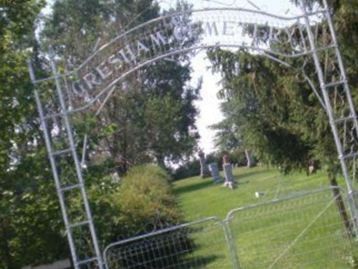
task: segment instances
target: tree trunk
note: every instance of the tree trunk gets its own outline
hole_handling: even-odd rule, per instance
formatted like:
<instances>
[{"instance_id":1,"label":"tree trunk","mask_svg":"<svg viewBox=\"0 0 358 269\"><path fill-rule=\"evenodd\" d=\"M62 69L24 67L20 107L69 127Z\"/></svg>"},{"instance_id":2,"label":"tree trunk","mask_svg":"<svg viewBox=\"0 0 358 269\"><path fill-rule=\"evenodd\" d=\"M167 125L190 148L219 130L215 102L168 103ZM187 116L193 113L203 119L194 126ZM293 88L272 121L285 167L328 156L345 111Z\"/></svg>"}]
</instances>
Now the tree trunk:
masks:
<instances>
[{"instance_id":1,"label":"tree trunk","mask_svg":"<svg viewBox=\"0 0 358 269\"><path fill-rule=\"evenodd\" d=\"M333 194L335 198L335 202L340 214L341 218L346 230L349 237L351 237L354 235L353 232L353 227L350 219L348 214L347 213L345 205L339 188L338 189L338 184L336 178L336 174L332 172L329 172L328 175L330 186L333 187L332 190Z\"/></svg>"},{"instance_id":2,"label":"tree trunk","mask_svg":"<svg viewBox=\"0 0 358 269\"><path fill-rule=\"evenodd\" d=\"M253 160L251 152L249 150L245 149L245 155L247 162L247 167L250 168L254 166L255 164Z\"/></svg>"}]
</instances>

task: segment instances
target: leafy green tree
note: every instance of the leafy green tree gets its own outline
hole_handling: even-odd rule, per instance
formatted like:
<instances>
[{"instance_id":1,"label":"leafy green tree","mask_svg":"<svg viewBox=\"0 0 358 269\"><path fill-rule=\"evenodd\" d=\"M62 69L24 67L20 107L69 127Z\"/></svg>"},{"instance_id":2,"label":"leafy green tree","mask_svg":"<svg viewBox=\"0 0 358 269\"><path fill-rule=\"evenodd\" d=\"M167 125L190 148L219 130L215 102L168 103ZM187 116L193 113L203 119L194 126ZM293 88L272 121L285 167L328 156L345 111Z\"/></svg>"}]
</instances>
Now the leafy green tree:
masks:
<instances>
[{"instance_id":1,"label":"leafy green tree","mask_svg":"<svg viewBox=\"0 0 358 269\"><path fill-rule=\"evenodd\" d=\"M245 147L244 141L242 137L242 133L239 129L237 118L231 113L236 113L235 104L232 102L225 102L221 104L221 110L224 116L224 120L214 125L210 126L210 128L216 131L215 136L214 142L217 149L221 152L225 152L229 151L234 155L240 156L243 152L246 159L246 166L251 167L255 165L255 160L250 150ZM235 163L243 164L239 160Z\"/></svg>"},{"instance_id":2,"label":"leafy green tree","mask_svg":"<svg viewBox=\"0 0 358 269\"><path fill-rule=\"evenodd\" d=\"M70 257L58 202L39 125L31 84L28 73L26 60L33 57L38 72L45 76L49 75L47 56L43 48L51 44L58 57L74 55L74 60L81 62L83 50L75 50L80 38L75 42L67 44L68 49L57 45L51 34L61 31L64 40L81 35L61 23L62 18L68 26L73 25L65 18L71 18L70 13L77 11L72 18L83 19L73 23L84 27L79 33L92 32L93 36L83 34L88 40L83 44L90 44L96 30L102 27L101 15L105 18L106 10L97 16L86 16L101 9L96 7L99 1L81 2L82 6L76 6L77 2L72 1L74 9L68 9L55 1L54 17L58 20L52 25L56 30L46 28L41 36L41 44L37 44L34 31L38 29L35 20L44 3L39 1L28 1L1 8L1 63L0 67L2 84L0 88L1 100L1 131L0 160L1 169L0 176L0 233L2 239L0 243L0 268L20 268L27 265L36 265L52 262L59 259ZM138 109L137 118L127 118L122 113L117 123L120 127L121 120L129 122L128 126L139 132L146 126L153 134L152 138L144 134L133 136L133 132L127 132L129 146L133 140L139 148L137 152L144 152L150 161L157 158L152 149L148 149L148 144L141 144L150 140L154 147L160 147L156 133L168 118L167 114L171 116L174 124L182 124L184 132L175 131L180 139L180 134L191 143L195 145L195 140L189 133L188 124L194 123L195 108L191 105L197 94L186 87L171 94L165 93L165 89L170 89L170 85L176 86L184 85L190 76L189 66L163 62L161 68L167 72L168 68L173 72L183 71L175 81L168 80L160 87L147 87L148 93L139 100L129 94L124 96L123 104L130 105L125 111L130 115L131 111ZM99 161L100 165L90 167L87 171L87 186L90 190L91 204L95 215L94 219L98 228L102 247L113 239L122 237L129 232L118 224L122 208L119 204L109 198L117 189L117 185L111 183L111 157ZM112 137L117 126L106 124L105 128L96 134L93 148L101 146L105 138ZM81 117L75 119L76 137L87 128L95 125L96 121L90 117L81 125ZM152 119L164 111L158 100L165 100L166 108L174 109L164 113L162 118ZM61 168L62 175L71 170L70 162L66 160ZM182 117L175 114L183 111L192 112ZM56 8L60 8L63 16L56 17ZM137 1L137 7L144 8L143 1ZM163 217L161 221L169 223L176 223ZM49 100L46 109L53 105L53 100ZM85 14L81 14L81 7L85 5ZM146 105L137 107L138 101L142 102ZM142 96L139 92L131 91L138 96ZM131 85L134 89L137 85L134 81ZM143 159L137 162L142 163L149 160ZM142 219L143 224L151 220ZM179 96L181 102L175 102ZM127 20L132 18L127 13ZM139 20L146 16L138 16ZM102 183L99 189L97 183ZM157 10L154 3L153 10ZM59 125L60 133L63 129ZM190 151L189 146L184 149ZM148 16L153 17L149 11ZM91 21L96 17L97 21ZM70 201L76 203L76 199ZM51 87L55 85L45 85ZM121 96L116 100L121 100Z\"/></svg>"},{"instance_id":3,"label":"leafy green tree","mask_svg":"<svg viewBox=\"0 0 358 269\"><path fill-rule=\"evenodd\" d=\"M46 153L39 129L39 124L30 80L27 67L27 60L32 56L36 56L36 42L34 36L35 19L45 3L41 1L3 1L0 5L0 124L0 235L0 268L15 269L30 264L34 265L53 261L59 258L68 257L68 252L62 231L62 223L52 178L47 161Z\"/></svg>"},{"instance_id":4,"label":"leafy green tree","mask_svg":"<svg viewBox=\"0 0 358 269\"><path fill-rule=\"evenodd\" d=\"M118 172L123 173L132 165L153 161L164 167L167 161L177 161L192 152L198 138L195 122L197 111L193 103L199 96L200 83L197 87L188 86L188 82L191 78L189 56L177 55L168 60L162 60L130 75L126 79L125 83L116 85L116 89L97 118L97 127L86 129L90 134L92 150L110 155L111 159L115 160ZM54 48L56 55L70 60L73 66L79 65L91 52L98 36L100 39L103 44L124 30L159 16L159 8L157 3L151 0L125 2L127 1L116 1L112 3L103 3L99 1L91 1L82 8L84 4L80 1L67 0L55 2L52 17L43 31L44 47L50 45ZM92 162L106 157L100 154L92 154ZM196 40L188 40L184 46L188 46ZM188 8L183 2L177 8ZM80 117L79 122L83 122Z\"/></svg>"},{"instance_id":5,"label":"leafy green tree","mask_svg":"<svg viewBox=\"0 0 358 269\"><path fill-rule=\"evenodd\" d=\"M229 116L225 117L224 115L225 119L224 120L218 123L211 126L209 127L212 129L217 131L215 135L215 141L214 139L215 147L217 148L221 151L229 150L233 150L238 148L241 146L240 137L236 136L240 133L239 132L236 128L235 123L231 123L230 120ZM226 111L223 104L221 108L222 112Z\"/></svg>"},{"instance_id":6,"label":"leafy green tree","mask_svg":"<svg viewBox=\"0 0 358 269\"><path fill-rule=\"evenodd\" d=\"M312 158L320 160L324 166L328 165L332 170L337 165L336 152L329 125L325 113L312 90L295 69L288 69L272 61L261 55L253 55L243 50L235 54L228 51L217 50L209 54L215 69L223 73L224 77L222 96L225 100L225 109L230 111L225 120L240 127L237 133L247 144L253 147L261 159L282 166L285 171L295 168L304 168L308 159ZM351 39L356 37L356 31L352 31L342 25L342 17L353 18L348 3L336 1L333 6L336 6L335 18L337 30L343 53L349 51L355 56L357 52L352 47ZM354 65L351 54L347 59L347 68L351 83L353 93L356 86L355 79L355 71L350 67ZM234 62L240 66L240 74L235 74ZM296 59L293 65L302 66L302 59ZM349 30L350 38L346 39L347 33L343 30ZM286 151L291 148L291 152ZM344 25L349 24L345 21Z\"/></svg>"},{"instance_id":7,"label":"leafy green tree","mask_svg":"<svg viewBox=\"0 0 358 269\"><path fill-rule=\"evenodd\" d=\"M309 160L318 160L327 173L329 181L332 186L337 186L336 178L339 171L339 165L334 141L326 114L314 93L299 71L294 69L289 69L259 54L253 55L243 49L236 53L220 50L213 50L209 55L215 70L222 72L224 77L221 95L225 101L226 109L230 110L230 114L226 114L226 120L239 127L236 135L240 137L245 145L252 149L261 161L273 164L281 168L286 173L294 169L305 169ZM357 76L356 63L357 51L353 43L357 38L357 18L355 12L356 3L345 1L330 1L341 50L343 54L353 95L356 101ZM320 60L328 76L330 66L334 65L326 55L320 54ZM312 81L317 81L313 64L306 64L305 69ZM337 199L337 203L347 228L350 229L341 199ZM325 44L329 41L325 32L321 31L317 38L320 44ZM289 61L292 66L303 66L306 59L294 59ZM315 86L319 89L318 82ZM307 1L313 3L318 1Z\"/></svg>"}]
</instances>

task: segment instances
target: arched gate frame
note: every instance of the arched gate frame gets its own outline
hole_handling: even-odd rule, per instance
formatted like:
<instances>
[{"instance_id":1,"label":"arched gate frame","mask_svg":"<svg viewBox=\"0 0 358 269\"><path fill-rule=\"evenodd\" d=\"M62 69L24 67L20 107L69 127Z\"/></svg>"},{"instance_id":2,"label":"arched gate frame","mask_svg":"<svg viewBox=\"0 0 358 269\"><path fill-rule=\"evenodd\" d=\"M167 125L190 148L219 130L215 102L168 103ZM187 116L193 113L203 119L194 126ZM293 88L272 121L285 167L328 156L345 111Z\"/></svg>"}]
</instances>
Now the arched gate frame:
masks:
<instances>
[{"instance_id":1,"label":"arched gate frame","mask_svg":"<svg viewBox=\"0 0 358 269\"><path fill-rule=\"evenodd\" d=\"M358 136L358 122L335 32L326 0L324 6L312 11L301 1L302 15L291 17L278 16L261 11L239 8L214 8L198 10L182 11L162 16L130 29L99 48L85 61L72 71L60 73L57 68L55 57L50 60L53 75L48 78L37 78L30 62L29 65L30 76L35 87L35 96L61 208L73 262L76 269L86 266L104 268L101 251L98 242L84 183L83 172L85 165L78 155L77 144L70 116L78 112L87 110L91 113L99 114L118 84L123 82L131 73L163 59L167 59L174 55L204 49L221 47L230 49L243 48L263 55L288 67L296 68L310 85L327 114L334 138L342 170L348 191L350 211L354 219L354 229L358 232L357 221L358 215L357 204L354 198L355 169L358 147L356 140ZM290 66L289 59L302 57L313 62L316 70L316 83L305 72L305 66L297 67ZM75 171L71 180L61 172L61 159L63 155L72 158ZM49 91L44 95L53 99L57 107L49 106L41 100L43 95L39 85L54 82L56 91ZM67 197L73 192L77 192L83 204L83 212L80 218L75 215L79 212L73 205L66 202ZM317 31L323 24L331 38L326 45L317 41ZM320 54L324 54L333 64L329 67L321 65ZM189 47L183 47L186 41L194 36L198 36L198 41ZM65 143L59 147L53 143L59 133ZM276 48L271 44L287 44L290 49ZM60 127L64 131L57 133L53 130ZM87 142L87 136L84 136L84 146ZM333 99L331 92L335 92ZM83 248L83 241L87 246ZM327 78L328 68L330 73ZM319 85L319 90L314 85Z\"/></svg>"}]
</instances>

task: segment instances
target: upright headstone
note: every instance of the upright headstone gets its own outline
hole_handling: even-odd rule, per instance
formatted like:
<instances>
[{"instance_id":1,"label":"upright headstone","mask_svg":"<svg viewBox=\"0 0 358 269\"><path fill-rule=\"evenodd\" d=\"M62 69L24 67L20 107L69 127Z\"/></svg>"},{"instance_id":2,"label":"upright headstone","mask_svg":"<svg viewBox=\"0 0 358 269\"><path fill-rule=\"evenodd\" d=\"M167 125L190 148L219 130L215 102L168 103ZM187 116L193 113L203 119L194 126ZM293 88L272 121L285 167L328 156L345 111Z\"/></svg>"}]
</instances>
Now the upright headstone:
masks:
<instances>
[{"instance_id":1,"label":"upright headstone","mask_svg":"<svg viewBox=\"0 0 358 269\"><path fill-rule=\"evenodd\" d=\"M220 176L218 167L217 163L211 163L208 165L209 171L210 171L214 182L217 183L221 182L222 180Z\"/></svg>"},{"instance_id":2,"label":"upright headstone","mask_svg":"<svg viewBox=\"0 0 358 269\"><path fill-rule=\"evenodd\" d=\"M232 171L232 165L229 160L229 158L227 154L226 153L223 157L223 168L225 179L224 186L226 186L232 189L234 188L234 179Z\"/></svg>"},{"instance_id":3,"label":"upright headstone","mask_svg":"<svg viewBox=\"0 0 358 269\"><path fill-rule=\"evenodd\" d=\"M199 150L198 157L199 155L200 167L200 176L203 178L210 176L210 175L206 162L206 160L204 152L201 150Z\"/></svg>"}]
</instances>

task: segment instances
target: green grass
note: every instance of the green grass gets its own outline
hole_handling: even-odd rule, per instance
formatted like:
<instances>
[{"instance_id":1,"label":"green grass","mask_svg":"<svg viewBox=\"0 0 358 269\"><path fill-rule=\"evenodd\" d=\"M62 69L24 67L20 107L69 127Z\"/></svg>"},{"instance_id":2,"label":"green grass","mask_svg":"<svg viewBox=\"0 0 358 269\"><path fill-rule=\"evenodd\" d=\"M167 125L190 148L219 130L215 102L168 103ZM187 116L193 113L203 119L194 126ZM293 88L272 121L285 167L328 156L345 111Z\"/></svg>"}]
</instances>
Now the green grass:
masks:
<instances>
[{"instance_id":1,"label":"green grass","mask_svg":"<svg viewBox=\"0 0 358 269\"><path fill-rule=\"evenodd\" d=\"M226 219L228 212L236 208L242 208L233 214L227 223L233 239L235 250L242 268L316 268L352 268L347 261L351 252L351 243L348 239L330 190L310 195L304 195L307 191L328 187L328 180L321 172L310 176L300 173L283 176L276 170L263 167L234 169L234 175L238 184L234 191L224 187L220 184L214 184L210 178L204 179L197 177L190 178L174 182L174 191L184 215L188 222L216 215L217 220L210 220L203 223L193 225L193 238L198 246L191 258L203 260L201 266L191 268L232 268L229 252L221 220ZM256 198L254 192L264 192L263 196ZM279 201L286 197L297 197L279 202L272 203L272 201ZM251 208L247 206L255 204L263 204Z\"/></svg>"},{"instance_id":2,"label":"green grass","mask_svg":"<svg viewBox=\"0 0 358 269\"><path fill-rule=\"evenodd\" d=\"M328 182L324 175L319 173L309 176L299 173L294 173L285 177L276 170L263 167L257 167L255 168L238 168L234 169L234 175L238 184L236 189L232 190L222 187L222 184L214 184L210 178L203 179L199 177L194 177L174 182L174 191L178 198L179 203L188 221L195 220L202 217L215 216L224 218L229 210L251 204L270 200L288 195L318 188L328 187ZM259 200L254 196L257 191L266 193Z\"/></svg>"}]
</instances>

